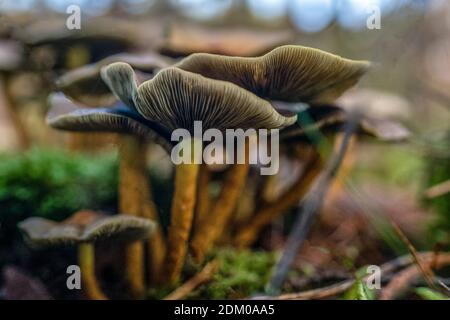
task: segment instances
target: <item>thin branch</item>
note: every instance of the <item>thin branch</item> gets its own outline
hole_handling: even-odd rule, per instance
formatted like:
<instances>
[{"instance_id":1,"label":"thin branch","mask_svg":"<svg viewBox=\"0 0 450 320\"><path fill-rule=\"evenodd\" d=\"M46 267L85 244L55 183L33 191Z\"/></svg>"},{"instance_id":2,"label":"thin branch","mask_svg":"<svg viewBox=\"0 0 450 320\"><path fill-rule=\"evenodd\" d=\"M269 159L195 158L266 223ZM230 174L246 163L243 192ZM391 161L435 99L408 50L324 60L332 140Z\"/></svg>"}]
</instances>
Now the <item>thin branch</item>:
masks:
<instances>
[{"instance_id":1,"label":"thin branch","mask_svg":"<svg viewBox=\"0 0 450 320\"><path fill-rule=\"evenodd\" d=\"M413 257L416 264L423 275L424 278L430 288L437 289L435 285L433 280L434 276L433 272L431 269L429 264L428 263L425 267L418 255L417 251L407 237L396 223L390 219L390 222L393 227L394 230L405 245L407 246L408 250Z\"/></svg>"},{"instance_id":2,"label":"thin branch","mask_svg":"<svg viewBox=\"0 0 450 320\"><path fill-rule=\"evenodd\" d=\"M335 296L344 292L350 288L355 283L355 279L348 279L335 284L321 288L295 293L285 294L277 296L258 296L251 298L255 300L294 300L317 299L322 299ZM381 272L384 278L385 278L397 270L413 263L413 258L408 254L387 262L380 266ZM422 260L426 260L427 261L433 259L434 253L430 252L424 252L422 253L418 253L418 257ZM368 275L361 279L364 281L370 276Z\"/></svg>"},{"instance_id":3,"label":"thin branch","mask_svg":"<svg viewBox=\"0 0 450 320\"><path fill-rule=\"evenodd\" d=\"M331 158L326 168L318 180L316 185L311 190L305 201L301 211L298 213L297 218L287 242L286 247L282 256L276 267L275 271L268 285L268 292L272 294L279 291L286 278L287 274L291 267L299 250L301 247L309 231L315 217L321 206L331 181L335 176L341 164L350 142L351 137L357 128L358 116L354 113L346 126L343 139L339 149Z\"/></svg>"},{"instance_id":4,"label":"thin branch","mask_svg":"<svg viewBox=\"0 0 450 320\"><path fill-rule=\"evenodd\" d=\"M215 273L218 269L219 265L218 261L213 260L213 261L208 263L202 270L193 277L186 282L181 286L164 298L164 300L179 300L184 298L198 287L206 282L210 281Z\"/></svg>"},{"instance_id":5,"label":"thin branch","mask_svg":"<svg viewBox=\"0 0 450 320\"><path fill-rule=\"evenodd\" d=\"M381 291L380 298L382 300L388 300L393 299L397 297L403 293L410 285L413 281L417 279L423 273L417 265L413 265L403 270L389 282L387 286ZM439 269L444 267L450 265L450 254L449 253L445 254L440 254L437 263L436 268ZM432 263L433 257L432 255L425 258L420 258L428 264Z\"/></svg>"}]
</instances>

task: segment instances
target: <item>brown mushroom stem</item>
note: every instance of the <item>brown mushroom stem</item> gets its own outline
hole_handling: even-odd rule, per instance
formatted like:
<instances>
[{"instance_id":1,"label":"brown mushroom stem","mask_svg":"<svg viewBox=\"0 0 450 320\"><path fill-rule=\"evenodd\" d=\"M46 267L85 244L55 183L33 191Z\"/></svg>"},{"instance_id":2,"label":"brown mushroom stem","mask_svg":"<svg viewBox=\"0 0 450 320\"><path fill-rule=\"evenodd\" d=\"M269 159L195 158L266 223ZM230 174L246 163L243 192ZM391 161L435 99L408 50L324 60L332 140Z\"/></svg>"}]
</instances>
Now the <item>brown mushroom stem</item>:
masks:
<instances>
[{"instance_id":1,"label":"brown mushroom stem","mask_svg":"<svg viewBox=\"0 0 450 320\"><path fill-rule=\"evenodd\" d=\"M196 206L194 221L194 230L198 230L201 226L203 221L208 214L211 204L211 197L209 191L209 184L211 177L211 172L209 169L207 164L202 164L200 167L198 177L198 186Z\"/></svg>"},{"instance_id":2,"label":"brown mushroom stem","mask_svg":"<svg viewBox=\"0 0 450 320\"><path fill-rule=\"evenodd\" d=\"M8 87L7 79L6 75L0 78L0 85L2 85L1 92L3 93L3 97L5 102L6 109L8 110L9 116L12 123L16 132L19 145L20 149L28 149L31 145L31 141L24 124L19 115L15 107L14 99Z\"/></svg>"},{"instance_id":3,"label":"brown mushroom stem","mask_svg":"<svg viewBox=\"0 0 450 320\"><path fill-rule=\"evenodd\" d=\"M195 262L200 263L204 260L205 255L211 247L222 234L229 221L244 188L250 166L247 160L245 164L234 164L227 173L219 196L213 207L212 211L200 226L199 230L195 233L190 246L193 258Z\"/></svg>"},{"instance_id":4,"label":"brown mushroom stem","mask_svg":"<svg viewBox=\"0 0 450 320\"><path fill-rule=\"evenodd\" d=\"M256 239L260 231L274 220L299 202L307 192L312 184L323 168L323 164L319 155L316 155L308 164L303 172L294 184L274 202L262 208L251 217L248 222L244 224L242 228L237 231L234 242L235 246L242 248L250 246Z\"/></svg>"},{"instance_id":5,"label":"brown mushroom stem","mask_svg":"<svg viewBox=\"0 0 450 320\"><path fill-rule=\"evenodd\" d=\"M119 150L120 164L119 203L120 212L131 215L149 218L155 221L159 220L155 207L150 197L150 193L146 171L146 147L143 140L134 136L122 135L120 138L120 146ZM137 242L127 246L126 253L126 262L125 273L133 296L138 298L143 296L145 291L144 246L144 242ZM158 229L149 241L151 277L156 278L160 270L165 252L164 241L162 231L159 226Z\"/></svg>"},{"instance_id":6,"label":"brown mushroom stem","mask_svg":"<svg viewBox=\"0 0 450 320\"><path fill-rule=\"evenodd\" d=\"M186 256L189 236L192 228L196 197L198 172L200 166L192 161L190 164L184 163L176 165L174 194L172 199L171 218L168 233L168 241L167 252L164 267L163 284L175 284L179 279ZM188 143L196 148L194 140Z\"/></svg>"},{"instance_id":7,"label":"brown mushroom stem","mask_svg":"<svg viewBox=\"0 0 450 320\"><path fill-rule=\"evenodd\" d=\"M79 244L78 249L78 259L80 267L82 284L86 295L88 299L95 300L109 300L102 291L97 281L95 273L95 249L93 244L89 242Z\"/></svg>"},{"instance_id":8,"label":"brown mushroom stem","mask_svg":"<svg viewBox=\"0 0 450 320\"><path fill-rule=\"evenodd\" d=\"M148 259L148 266L147 268L149 276L149 283L152 284L158 283L161 275L163 265L166 252L166 240L159 222L153 235L149 238L147 243ZM151 198L147 197L147 198L143 200L143 217L150 219L154 221L159 221L156 205ZM144 196L146 194L150 195L151 193L150 187L149 183L145 183L142 188Z\"/></svg>"}]
</instances>

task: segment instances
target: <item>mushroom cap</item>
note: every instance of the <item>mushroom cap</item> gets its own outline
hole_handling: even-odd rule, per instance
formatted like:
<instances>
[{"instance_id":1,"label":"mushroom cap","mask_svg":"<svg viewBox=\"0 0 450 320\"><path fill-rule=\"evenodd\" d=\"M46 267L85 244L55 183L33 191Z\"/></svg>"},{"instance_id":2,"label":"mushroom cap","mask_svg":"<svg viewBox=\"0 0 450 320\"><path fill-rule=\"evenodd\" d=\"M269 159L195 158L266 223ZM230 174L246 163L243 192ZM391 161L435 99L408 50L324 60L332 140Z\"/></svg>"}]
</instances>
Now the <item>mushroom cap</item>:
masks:
<instances>
[{"instance_id":1,"label":"mushroom cap","mask_svg":"<svg viewBox=\"0 0 450 320\"><path fill-rule=\"evenodd\" d=\"M72 30L66 27L66 19L60 18L39 19L26 25L26 27L18 29L13 36L26 44L32 46L47 44L55 44L55 45L73 42L75 40L85 39L93 42L99 39L111 40L123 43L124 45L134 47L139 45L138 26L128 21L121 19L114 19L107 17L98 17L96 18L83 20L81 28Z\"/></svg>"},{"instance_id":2,"label":"mushroom cap","mask_svg":"<svg viewBox=\"0 0 450 320\"><path fill-rule=\"evenodd\" d=\"M335 102L336 104L348 111L353 111L360 112L367 116L379 118L404 119L409 119L411 112L411 105L408 100L398 95L386 91L366 88L355 88L347 92Z\"/></svg>"},{"instance_id":3,"label":"mushroom cap","mask_svg":"<svg viewBox=\"0 0 450 320\"><path fill-rule=\"evenodd\" d=\"M228 81L248 90L263 98L290 102L329 103L335 100L345 91L357 83L360 77L368 71L370 63L366 61L356 61L343 58L317 49L300 46L289 45L279 47L263 56L251 58L239 57L232 57L202 53L193 54L174 65L181 69L202 75L212 79Z\"/></svg>"},{"instance_id":4,"label":"mushroom cap","mask_svg":"<svg viewBox=\"0 0 450 320\"><path fill-rule=\"evenodd\" d=\"M26 241L32 246L36 247L66 245L72 245L84 242L100 242L105 241L132 242L150 237L155 228L155 224L152 220L122 214L110 216L90 211L81 211L76 213L71 217L61 222L57 222L39 217L32 217L25 220L18 224L19 229L24 233Z\"/></svg>"},{"instance_id":5,"label":"mushroom cap","mask_svg":"<svg viewBox=\"0 0 450 320\"><path fill-rule=\"evenodd\" d=\"M193 53L201 52L227 55L232 56L252 56L264 54L271 50L277 46L291 42L293 38L293 34L289 31L261 31L239 28L217 29L210 28L206 29L196 25L183 23L184 24L177 23L170 26L166 38L158 49L162 54L173 57L183 57Z\"/></svg>"},{"instance_id":6,"label":"mushroom cap","mask_svg":"<svg viewBox=\"0 0 450 320\"><path fill-rule=\"evenodd\" d=\"M308 141L308 134L315 131L321 131L324 133L333 133L341 131L350 117L350 113L342 108L331 105L323 105L308 108L300 113L298 123L286 128L280 132L280 140L286 142L295 142L297 141L304 142ZM367 116L363 116L359 119L358 130L359 134L373 137L381 141L388 142L396 142L403 141L409 138L411 134L403 125L395 121L386 119L381 119Z\"/></svg>"},{"instance_id":7,"label":"mushroom cap","mask_svg":"<svg viewBox=\"0 0 450 320\"><path fill-rule=\"evenodd\" d=\"M50 109L47 115L47 124L56 129L69 131L86 132L110 132L122 134L132 134L157 143L167 150L171 149L172 145L170 142L170 132L163 127L158 123L147 120L134 110L127 107L120 102L113 107L101 108L88 108L79 106L75 104L62 93L54 93L49 96L49 101Z\"/></svg>"},{"instance_id":8,"label":"mushroom cap","mask_svg":"<svg viewBox=\"0 0 450 320\"><path fill-rule=\"evenodd\" d=\"M160 123L171 131L179 128L183 128L193 132L194 121L202 121L203 130L211 128L222 130L237 128L245 129L250 128L258 129L263 128L271 129L282 128L295 123L296 116L286 117L279 114L269 102L238 86L229 82L211 79L173 67L164 69L153 78L137 86L134 72L130 65L123 63L114 63L102 69L102 77L116 95L126 104L134 108L146 119Z\"/></svg>"},{"instance_id":9,"label":"mushroom cap","mask_svg":"<svg viewBox=\"0 0 450 320\"><path fill-rule=\"evenodd\" d=\"M71 98L88 106L92 106L97 107L103 105L110 105L114 103L116 99L106 84L101 78L100 73L101 68L112 63L121 61L129 64L140 72L142 80L147 80L158 70L167 67L171 64L170 60L159 55L150 53L140 54L128 54L118 54L110 56L93 64L91 64L69 71L57 80L57 85L58 89Z\"/></svg>"}]
</instances>

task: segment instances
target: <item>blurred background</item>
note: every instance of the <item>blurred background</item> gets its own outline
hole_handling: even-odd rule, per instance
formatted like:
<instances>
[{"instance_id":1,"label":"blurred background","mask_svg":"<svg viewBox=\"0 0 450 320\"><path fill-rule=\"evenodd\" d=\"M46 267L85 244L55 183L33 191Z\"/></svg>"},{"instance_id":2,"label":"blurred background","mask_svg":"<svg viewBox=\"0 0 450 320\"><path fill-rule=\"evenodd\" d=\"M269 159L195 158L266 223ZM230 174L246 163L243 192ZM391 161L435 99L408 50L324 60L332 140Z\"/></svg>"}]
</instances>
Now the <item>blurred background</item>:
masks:
<instances>
[{"instance_id":1,"label":"blurred background","mask_svg":"<svg viewBox=\"0 0 450 320\"><path fill-rule=\"evenodd\" d=\"M431 249L438 244L448 249L450 224L450 193L427 196L429 189L450 179L450 2L442 0L21 0L0 0L0 163L0 208L3 248L0 252L0 266L13 263L24 266L36 263L36 257L5 254L6 246L18 238L14 224L26 217L35 215L61 219L81 208L115 210L117 178L114 173L117 168L114 139L90 146L86 142L74 141L66 134L49 129L45 124L48 93L54 90L54 81L67 71L123 51L155 51L177 59L197 49L189 47L197 41L212 52L251 55L251 43L257 38L268 41L316 47L348 58L373 61L375 67L343 100L359 108L368 108L378 116L399 120L414 134L408 142L396 145L361 142L354 155L347 187L358 192L363 207L353 205L344 192L325 203L325 210L332 213L323 217L322 229L314 234L303 251L302 262L317 269L326 270L331 265L363 264L375 258L383 262L383 257L408 252L378 218L361 212L383 213L396 221L419 248ZM81 8L81 33L96 27L107 29L118 38L111 42L89 43L89 50L73 41L63 45L53 39L68 37L67 29L52 21L64 21L70 14L65 11L73 3ZM163 209L170 204L169 188L170 170L161 153L152 152L154 168L150 170L155 191L162 190L157 199ZM267 233L272 236L260 243L262 248L277 248L277 231L285 226L276 225ZM374 8L380 10L380 28L370 29L366 25L369 17L378 12ZM52 272L42 267L43 277L51 277ZM381 241L381 245L371 243L372 238ZM101 22L111 17L115 23ZM56 284L51 293L59 292ZM91 153L99 154L93 161ZM327 255L319 248L327 248ZM65 47L61 55L59 46Z\"/></svg>"}]
</instances>

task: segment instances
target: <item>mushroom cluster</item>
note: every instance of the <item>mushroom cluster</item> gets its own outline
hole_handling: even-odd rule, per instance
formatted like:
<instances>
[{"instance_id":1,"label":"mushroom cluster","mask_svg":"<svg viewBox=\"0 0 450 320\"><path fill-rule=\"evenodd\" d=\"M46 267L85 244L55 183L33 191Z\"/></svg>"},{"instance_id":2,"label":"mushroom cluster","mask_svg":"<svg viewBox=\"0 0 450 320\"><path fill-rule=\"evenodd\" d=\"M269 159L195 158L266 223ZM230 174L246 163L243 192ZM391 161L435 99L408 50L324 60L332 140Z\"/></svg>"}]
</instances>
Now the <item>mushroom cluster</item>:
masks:
<instances>
[{"instance_id":1,"label":"mushroom cluster","mask_svg":"<svg viewBox=\"0 0 450 320\"><path fill-rule=\"evenodd\" d=\"M261 56L253 57L226 56L213 53L194 53L178 61L154 54L142 56L124 54L112 56L98 62L67 73L57 82L58 92L50 95L47 122L51 127L61 130L80 132L111 132L119 135L121 168L119 209L138 219L149 218L159 223L149 239L149 257L144 259L143 242L132 242L127 249L127 279L135 296L142 297L144 293L144 263L148 262L151 285L174 285L179 281L186 261L202 264L213 246L220 242L240 247L249 246L256 241L261 230L300 201L323 167L324 157L310 139L311 132L337 136L351 113L333 103L348 89L354 86L370 67L370 62L350 60L316 49L293 45L278 47ZM201 121L204 129L215 129L225 133L227 129L257 129L280 130L281 152L303 162L303 171L285 193L270 201L262 200L257 196L251 209L238 219L236 214L245 195L249 194L251 169L249 155L252 151L248 142L242 147L245 155L244 161L225 166L216 172L213 166L196 161L174 163L174 190L170 214L170 222L166 231L160 220L154 204L151 200L151 189L145 176L147 143L157 143L169 154L174 153L175 145L172 135L179 128L190 134L190 139L181 140L181 146L194 151L190 155L192 160L202 158L205 143L194 134L196 121ZM397 141L408 137L408 132L396 123L390 122L367 115L360 118L359 133L390 141ZM166 44L165 50L172 52L172 56L182 56L186 53L175 45ZM211 194L210 187L217 176L221 187L216 195ZM53 232L47 223L39 227L44 234L43 242ZM78 231L77 235L84 244L90 233ZM252 182L264 180L262 184L273 180L270 176ZM91 291L99 298L98 288ZM31 239L35 233L27 231Z\"/></svg>"}]
</instances>

